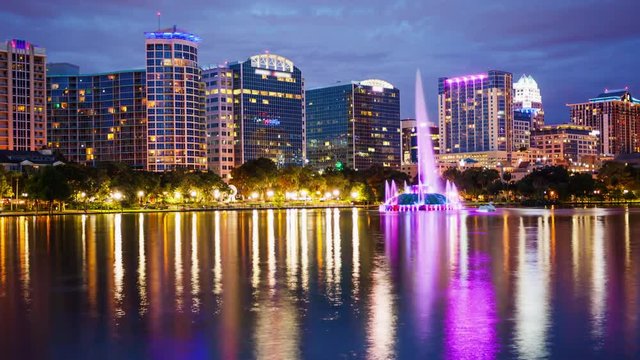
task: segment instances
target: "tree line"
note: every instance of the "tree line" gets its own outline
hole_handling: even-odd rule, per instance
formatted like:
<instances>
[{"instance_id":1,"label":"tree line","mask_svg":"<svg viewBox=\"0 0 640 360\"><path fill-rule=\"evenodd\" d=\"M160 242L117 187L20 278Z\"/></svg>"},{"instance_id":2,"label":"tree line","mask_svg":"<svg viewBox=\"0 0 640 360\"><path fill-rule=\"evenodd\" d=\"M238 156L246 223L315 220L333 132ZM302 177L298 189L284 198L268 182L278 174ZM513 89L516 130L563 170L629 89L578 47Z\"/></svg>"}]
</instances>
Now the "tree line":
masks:
<instances>
[{"instance_id":1,"label":"tree line","mask_svg":"<svg viewBox=\"0 0 640 360\"><path fill-rule=\"evenodd\" d=\"M468 200L484 200L521 202L525 204L536 204L552 202L618 201L636 199L640 193L640 169L619 162L605 162L595 175L588 173L574 173L561 166L547 166L534 170L518 181L513 181L511 172L501 173L494 169L470 168L463 171L453 168L446 170L443 174L444 178L455 183L463 196Z\"/></svg>"},{"instance_id":2,"label":"tree line","mask_svg":"<svg viewBox=\"0 0 640 360\"><path fill-rule=\"evenodd\" d=\"M232 170L232 179L228 185L215 173L178 170L159 173L134 170L122 164L107 163L94 167L71 164L52 167L31 168L21 174L0 169L0 198L4 199L4 207L7 208L9 198L21 199L27 209L54 210L69 207L77 209L163 208L171 206L213 206L234 199L248 203L267 202L275 204L326 201L371 204L384 200L385 181L395 181L400 190L405 183L412 184L417 180L397 170L376 166L360 172L349 168L328 168L320 172L307 167L292 166L279 168L270 159L260 158L246 163ZM636 199L640 192L640 170L622 163L606 162L595 176L588 173L573 173L560 166L548 166L533 171L518 181L513 181L511 173L501 173L494 169L470 168L463 171L452 167L443 173L443 179L454 183L466 201L507 201L535 204L550 202L626 200Z\"/></svg>"}]
</instances>

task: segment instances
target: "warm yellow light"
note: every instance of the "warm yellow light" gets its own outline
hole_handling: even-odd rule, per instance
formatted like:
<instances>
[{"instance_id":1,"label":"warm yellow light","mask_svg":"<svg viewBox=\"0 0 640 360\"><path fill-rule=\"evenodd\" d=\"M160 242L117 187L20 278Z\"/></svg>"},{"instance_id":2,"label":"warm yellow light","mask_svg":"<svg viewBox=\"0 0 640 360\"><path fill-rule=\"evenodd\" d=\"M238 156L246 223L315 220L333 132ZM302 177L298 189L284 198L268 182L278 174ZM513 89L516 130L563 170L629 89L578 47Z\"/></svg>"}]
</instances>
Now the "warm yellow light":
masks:
<instances>
[{"instance_id":1,"label":"warm yellow light","mask_svg":"<svg viewBox=\"0 0 640 360\"><path fill-rule=\"evenodd\" d=\"M141 190L137 192L137 196L140 198L142 198L144 195L144 191Z\"/></svg>"},{"instance_id":2,"label":"warm yellow light","mask_svg":"<svg viewBox=\"0 0 640 360\"><path fill-rule=\"evenodd\" d=\"M114 200L119 201L123 199L124 197L124 195L120 192L117 191L113 193L112 192L111 196Z\"/></svg>"},{"instance_id":3,"label":"warm yellow light","mask_svg":"<svg viewBox=\"0 0 640 360\"><path fill-rule=\"evenodd\" d=\"M175 191L174 193L174 197L177 199L181 198L182 195L181 194L179 191Z\"/></svg>"},{"instance_id":4,"label":"warm yellow light","mask_svg":"<svg viewBox=\"0 0 640 360\"><path fill-rule=\"evenodd\" d=\"M215 189L213 193L214 198L217 199L220 197L220 191L217 189Z\"/></svg>"},{"instance_id":5,"label":"warm yellow light","mask_svg":"<svg viewBox=\"0 0 640 360\"><path fill-rule=\"evenodd\" d=\"M271 198L272 197L274 196L274 191L272 190L268 190L266 193L267 197Z\"/></svg>"},{"instance_id":6,"label":"warm yellow light","mask_svg":"<svg viewBox=\"0 0 640 360\"><path fill-rule=\"evenodd\" d=\"M251 198L256 199L260 196L259 195L257 192L252 192L251 194Z\"/></svg>"},{"instance_id":7,"label":"warm yellow light","mask_svg":"<svg viewBox=\"0 0 640 360\"><path fill-rule=\"evenodd\" d=\"M339 196L340 192L338 189L334 189L333 192L332 192L335 197Z\"/></svg>"},{"instance_id":8,"label":"warm yellow light","mask_svg":"<svg viewBox=\"0 0 640 360\"><path fill-rule=\"evenodd\" d=\"M359 193L357 191L353 191L352 193L351 191L351 196L354 200L355 199L359 197Z\"/></svg>"},{"instance_id":9,"label":"warm yellow light","mask_svg":"<svg viewBox=\"0 0 640 360\"><path fill-rule=\"evenodd\" d=\"M194 190L193 189L190 193L190 195L193 199L194 198L197 196L197 192Z\"/></svg>"}]
</instances>

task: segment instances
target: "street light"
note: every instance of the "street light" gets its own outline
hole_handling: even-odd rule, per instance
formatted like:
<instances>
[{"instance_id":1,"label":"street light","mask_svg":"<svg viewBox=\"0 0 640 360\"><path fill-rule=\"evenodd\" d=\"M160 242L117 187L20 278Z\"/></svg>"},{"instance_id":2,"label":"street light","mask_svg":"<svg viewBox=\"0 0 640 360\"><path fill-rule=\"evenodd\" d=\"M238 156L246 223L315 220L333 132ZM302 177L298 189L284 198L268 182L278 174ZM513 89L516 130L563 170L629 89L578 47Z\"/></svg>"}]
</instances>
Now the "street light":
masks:
<instances>
[{"instance_id":1,"label":"street light","mask_svg":"<svg viewBox=\"0 0 640 360\"><path fill-rule=\"evenodd\" d=\"M213 193L214 199L218 200L220 197L220 191L218 189L214 189Z\"/></svg>"},{"instance_id":2,"label":"street light","mask_svg":"<svg viewBox=\"0 0 640 360\"><path fill-rule=\"evenodd\" d=\"M338 189L334 189L332 193L335 198L336 196L336 198L340 195L340 191Z\"/></svg>"},{"instance_id":3,"label":"street light","mask_svg":"<svg viewBox=\"0 0 640 360\"><path fill-rule=\"evenodd\" d=\"M272 190L267 190L266 195L268 198L272 198L274 195L274 191Z\"/></svg>"},{"instance_id":4,"label":"street light","mask_svg":"<svg viewBox=\"0 0 640 360\"><path fill-rule=\"evenodd\" d=\"M359 193L356 191L352 191L350 195L351 195L352 199L354 199L354 200L358 198L359 197Z\"/></svg>"},{"instance_id":5,"label":"street light","mask_svg":"<svg viewBox=\"0 0 640 360\"><path fill-rule=\"evenodd\" d=\"M191 190L190 192L190 196L193 198L195 198L197 196L197 192L195 190Z\"/></svg>"},{"instance_id":6,"label":"street light","mask_svg":"<svg viewBox=\"0 0 640 360\"><path fill-rule=\"evenodd\" d=\"M117 191L113 193L112 193L111 197L115 200L118 201L122 200L124 197L124 196L121 192Z\"/></svg>"},{"instance_id":7,"label":"street light","mask_svg":"<svg viewBox=\"0 0 640 360\"><path fill-rule=\"evenodd\" d=\"M252 192L251 194L251 198L255 200L256 198L257 200L259 196L258 192Z\"/></svg>"}]
</instances>

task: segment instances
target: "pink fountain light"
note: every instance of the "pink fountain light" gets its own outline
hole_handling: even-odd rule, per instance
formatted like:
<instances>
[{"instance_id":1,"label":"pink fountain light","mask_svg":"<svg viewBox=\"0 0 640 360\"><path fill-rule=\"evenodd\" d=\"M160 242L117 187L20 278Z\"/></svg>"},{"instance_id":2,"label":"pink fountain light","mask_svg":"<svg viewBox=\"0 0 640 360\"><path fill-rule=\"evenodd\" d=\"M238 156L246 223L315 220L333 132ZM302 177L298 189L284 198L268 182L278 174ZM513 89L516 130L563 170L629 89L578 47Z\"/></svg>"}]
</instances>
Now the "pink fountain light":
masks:
<instances>
[{"instance_id":1,"label":"pink fountain light","mask_svg":"<svg viewBox=\"0 0 640 360\"><path fill-rule=\"evenodd\" d=\"M394 212L401 211L433 211L461 209L461 204L457 190L453 184L447 183L444 189L436 162L430 130L430 126L420 72L418 71L416 77L416 99L415 104L418 159L418 184L410 186L405 185L402 193L398 192L395 182L385 182L385 202L380 207L380 211L390 211ZM484 75L474 75L468 79L482 79ZM446 80L459 81L460 77ZM467 81L468 77L462 77L463 81Z\"/></svg>"}]
</instances>

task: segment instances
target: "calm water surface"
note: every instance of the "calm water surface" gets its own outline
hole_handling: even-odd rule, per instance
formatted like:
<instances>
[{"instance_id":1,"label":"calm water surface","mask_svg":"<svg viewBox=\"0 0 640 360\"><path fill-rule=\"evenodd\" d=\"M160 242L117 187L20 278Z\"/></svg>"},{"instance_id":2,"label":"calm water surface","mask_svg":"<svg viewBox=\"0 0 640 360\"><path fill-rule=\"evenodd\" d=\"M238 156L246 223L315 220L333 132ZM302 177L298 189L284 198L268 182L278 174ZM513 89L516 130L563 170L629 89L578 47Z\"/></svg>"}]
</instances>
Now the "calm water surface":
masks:
<instances>
[{"instance_id":1,"label":"calm water surface","mask_svg":"<svg viewBox=\"0 0 640 360\"><path fill-rule=\"evenodd\" d=\"M631 209L547 210L502 210L495 214L451 213L383 214L361 209L329 210L282 210L0 218L0 357L5 358L243 358L368 358L373 359L408 358L488 359L497 358L640 358L640 211Z\"/></svg>"}]
</instances>

